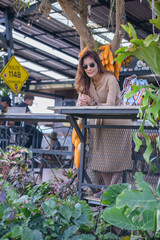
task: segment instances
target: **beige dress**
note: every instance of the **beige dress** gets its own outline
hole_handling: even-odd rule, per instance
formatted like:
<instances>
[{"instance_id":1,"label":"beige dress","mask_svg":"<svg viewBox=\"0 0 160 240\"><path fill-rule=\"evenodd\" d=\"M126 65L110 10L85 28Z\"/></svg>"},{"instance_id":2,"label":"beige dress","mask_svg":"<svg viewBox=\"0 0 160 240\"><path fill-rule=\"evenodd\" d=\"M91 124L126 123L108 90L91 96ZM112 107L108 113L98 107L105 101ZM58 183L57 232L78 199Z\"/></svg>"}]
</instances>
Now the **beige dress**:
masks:
<instances>
[{"instance_id":1,"label":"beige dress","mask_svg":"<svg viewBox=\"0 0 160 240\"><path fill-rule=\"evenodd\" d=\"M89 146L89 162L88 167L93 170L103 172L116 172L125 170L131 167L131 130L125 129L120 129L92 128L90 129ZM118 95L120 91L118 82L114 76L106 72L96 88L91 81L89 90L90 96L93 100L106 106L114 106L119 105L119 99ZM119 125L130 124L130 120L115 119L92 119L88 122L91 124Z\"/></svg>"}]
</instances>

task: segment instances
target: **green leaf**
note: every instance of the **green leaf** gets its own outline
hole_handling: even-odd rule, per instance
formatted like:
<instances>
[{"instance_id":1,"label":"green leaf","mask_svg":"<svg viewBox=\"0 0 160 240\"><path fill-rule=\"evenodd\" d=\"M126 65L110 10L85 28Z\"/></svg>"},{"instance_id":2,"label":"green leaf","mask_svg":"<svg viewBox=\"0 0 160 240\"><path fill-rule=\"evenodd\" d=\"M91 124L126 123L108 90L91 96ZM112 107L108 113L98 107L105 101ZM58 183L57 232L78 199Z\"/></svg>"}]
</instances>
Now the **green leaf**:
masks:
<instances>
[{"instance_id":1,"label":"green leaf","mask_svg":"<svg viewBox=\"0 0 160 240\"><path fill-rule=\"evenodd\" d=\"M157 209L156 220L156 232L160 231L160 209Z\"/></svg>"},{"instance_id":2,"label":"green leaf","mask_svg":"<svg viewBox=\"0 0 160 240\"><path fill-rule=\"evenodd\" d=\"M149 163L150 156L153 150L153 149L150 138L146 135L144 136L146 141L147 147L145 150L144 154L143 155L144 159L148 162L146 163Z\"/></svg>"},{"instance_id":3,"label":"green leaf","mask_svg":"<svg viewBox=\"0 0 160 240\"><path fill-rule=\"evenodd\" d=\"M127 208L126 207L118 208L115 205L114 207L108 208L104 210L103 217L106 222L118 227L122 229L131 230L138 230L149 231L153 231L154 227L154 223L153 221L154 215L154 211L147 209L149 210L144 210L142 214L142 219L140 222L138 217L135 221L134 216L136 216L139 214L137 210L133 211L129 216L126 216L125 213ZM128 202L130 199L129 197Z\"/></svg>"},{"instance_id":4,"label":"green leaf","mask_svg":"<svg viewBox=\"0 0 160 240\"><path fill-rule=\"evenodd\" d=\"M149 192L151 190L150 186L148 182L144 181L144 176L141 172L137 172L134 177L137 184L136 183L137 189L141 191L142 190L146 191L148 188Z\"/></svg>"},{"instance_id":5,"label":"green leaf","mask_svg":"<svg viewBox=\"0 0 160 240\"><path fill-rule=\"evenodd\" d=\"M150 89L150 91L154 90L153 91L155 90L158 91L159 89L160 88L152 84L148 84L150 85L148 86Z\"/></svg>"},{"instance_id":6,"label":"green leaf","mask_svg":"<svg viewBox=\"0 0 160 240\"><path fill-rule=\"evenodd\" d=\"M131 37L135 39L137 38L137 35L135 30L131 24L129 22L128 25L131 33Z\"/></svg>"},{"instance_id":7,"label":"green leaf","mask_svg":"<svg viewBox=\"0 0 160 240\"><path fill-rule=\"evenodd\" d=\"M11 207L6 207L8 208L4 208L3 211L3 222L5 220L9 220L10 215L12 214L13 210Z\"/></svg>"},{"instance_id":8,"label":"green leaf","mask_svg":"<svg viewBox=\"0 0 160 240\"><path fill-rule=\"evenodd\" d=\"M153 19L149 20L151 24L154 24L156 28L157 27L159 30L160 28L160 18L156 18L158 19Z\"/></svg>"},{"instance_id":9,"label":"green leaf","mask_svg":"<svg viewBox=\"0 0 160 240\"><path fill-rule=\"evenodd\" d=\"M124 97L129 98L131 97L136 93L142 89L146 87L144 86L138 86L134 84L133 84L132 88L134 89L126 94L125 95Z\"/></svg>"},{"instance_id":10,"label":"green leaf","mask_svg":"<svg viewBox=\"0 0 160 240\"><path fill-rule=\"evenodd\" d=\"M154 2L154 10L156 15L159 16L160 14L160 1L158 0Z\"/></svg>"},{"instance_id":11,"label":"green leaf","mask_svg":"<svg viewBox=\"0 0 160 240\"><path fill-rule=\"evenodd\" d=\"M139 106L139 114L138 112L137 117L139 117L141 120L143 116L143 112L141 106Z\"/></svg>"},{"instance_id":12,"label":"green leaf","mask_svg":"<svg viewBox=\"0 0 160 240\"><path fill-rule=\"evenodd\" d=\"M122 47L120 48L115 52L117 56L118 53L126 53L128 51L128 47Z\"/></svg>"},{"instance_id":13,"label":"green leaf","mask_svg":"<svg viewBox=\"0 0 160 240\"><path fill-rule=\"evenodd\" d=\"M17 199L15 199L13 203L16 204L18 204L23 203L28 201L28 195L23 195Z\"/></svg>"},{"instance_id":14,"label":"green leaf","mask_svg":"<svg viewBox=\"0 0 160 240\"><path fill-rule=\"evenodd\" d=\"M39 224L44 220L45 216L40 213L37 213L31 217L30 218L30 224L33 225L37 225L37 222Z\"/></svg>"},{"instance_id":15,"label":"green leaf","mask_svg":"<svg viewBox=\"0 0 160 240\"><path fill-rule=\"evenodd\" d=\"M128 24L128 28L127 26L122 24L121 27L128 33L130 38L137 38L137 35L135 30L131 24L129 22Z\"/></svg>"},{"instance_id":16,"label":"green leaf","mask_svg":"<svg viewBox=\"0 0 160 240\"><path fill-rule=\"evenodd\" d=\"M129 190L125 189L117 198L116 206L119 208L123 207L124 206L128 206L130 209L132 211L136 209L138 207L145 209L149 209L154 211L156 207L157 207L159 203L158 202L154 196L151 190L151 189L144 191L141 192L136 190Z\"/></svg>"},{"instance_id":17,"label":"green leaf","mask_svg":"<svg viewBox=\"0 0 160 240\"><path fill-rule=\"evenodd\" d=\"M33 240L33 233L31 229L27 227L23 227L21 234L21 240Z\"/></svg>"},{"instance_id":18,"label":"green leaf","mask_svg":"<svg viewBox=\"0 0 160 240\"><path fill-rule=\"evenodd\" d=\"M147 120L149 120L152 125L155 125L156 123L155 119L153 117L151 114L147 114L146 112L146 116Z\"/></svg>"},{"instance_id":19,"label":"green leaf","mask_svg":"<svg viewBox=\"0 0 160 240\"><path fill-rule=\"evenodd\" d=\"M139 172L135 174L135 179L137 183L138 192L137 190L125 189L117 198L116 206L119 208L124 207L122 206L127 206L131 209L135 209L138 207L144 208L145 209L149 209L154 211L160 203L158 202L153 193L153 190L150 185L146 182L144 180L143 174ZM154 192L159 198L159 193L154 190Z\"/></svg>"},{"instance_id":20,"label":"green leaf","mask_svg":"<svg viewBox=\"0 0 160 240\"><path fill-rule=\"evenodd\" d=\"M51 199L47 200L43 203L41 204L43 205L41 205L44 211L50 216L54 216L57 212L56 208L57 208L56 202L55 202L54 198L49 198Z\"/></svg>"},{"instance_id":21,"label":"green leaf","mask_svg":"<svg viewBox=\"0 0 160 240\"><path fill-rule=\"evenodd\" d=\"M145 46L143 41L142 39L140 40L132 39L130 42L138 46L138 49L135 48L134 52L132 47L132 51L131 53L129 49L130 47L129 45L128 50L126 48L125 51L126 57L128 52L129 55L127 56L133 55L137 57L138 59L143 60L147 63L148 63L151 69L159 76L160 76L160 64L159 66L160 58L160 51L159 42L153 41L151 42L153 43L146 46ZM118 49L115 53L120 55L115 59L120 63L122 61L125 56L124 54L124 50ZM148 40L145 41L148 43ZM128 31L129 33L129 29L128 27ZM157 41L157 38L156 39Z\"/></svg>"},{"instance_id":22,"label":"green leaf","mask_svg":"<svg viewBox=\"0 0 160 240\"><path fill-rule=\"evenodd\" d=\"M132 44L128 47L128 51L131 52L135 52L138 48L139 47L134 44Z\"/></svg>"},{"instance_id":23,"label":"green leaf","mask_svg":"<svg viewBox=\"0 0 160 240\"><path fill-rule=\"evenodd\" d=\"M20 236L22 231L21 227L19 226L14 226L14 227L12 231L12 238L16 238Z\"/></svg>"},{"instance_id":24,"label":"green leaf","mask_svg":"<svg viewBox=\"0 0 160 240\"><path fill-rule=\"evenodd\" d=\"M59 213L68 221L69 221L72 215L72 212L70 208L66 205L62 205L59 209Z\"/></svg>"},{"instance_id":25,"label":"green leaf","mask_svg":"<svg viewBox=\"0 0 160 240\"><path fill-rule=\"evenodd\" d=\"M4 235L3 236L1 239L5 240L9 240L11 236L12 233L10 232L8 232Z\"/></svg>"},{"instance_id":26,"label":"green leaf","mask_svg":"<svg viewBox=\"0 0 160 240\"><path fill-rule=\"evenodd\" d=\"M154 1L154 12L158 17L160 14L160 2L157 0L158 1ZM152 8L152 1L150 0L146 0L149 2L150 6L151 10Z\"/></svg>"},{"instance_id":27,"label":"green leaf","mask_svg":"<svg viewBox=\"0 0 160 240\"><path fill-rule=\"evenodd\" d=\"M156 139L157 148L158 148L160 152L160 137L159 135Z\"/></svg>"},{"instance_id":28,"label":"green leaf","mask_svg":"<svg viewBox=\"0 0 160 240\"><path fill-rule=\"evenodd\" d=\"M30 211L26 208L22 208L22 211L25 217L28 218L31 216L31 211Z\"/></svg>"},{"instance_id":29,"label":"green leaf","mask_svg":"<svg viewBox=\"0 0 160 240\"><path fill-rule=\"evenodd\" d=\"M114 61L118 61L116 62L121 63L124 58L133 54L130 52L124 52L126 53L121 53L119 56L114 59ZM118 50L117 49L116 54L118 54Z\"/></svg>"},{"instance_id":30,"label":"green leaf","mask_svg":"<svg viewBox=\"0 0 160 240\"><path fill-rule=\"evenodd\" d=\"M136 147L135 145L135 151L138 152L140 148L141 144L142 146L142 141L138 138L137 134L139 133L135 132L133 134L133 139L135 143Z\"/></svg>"},{"instance_id":31,"label":"green leaf","mask_svg":"<svg viewBox=\"0 0 160 240\"><path fill-rule=\"evenodd\" d=\"M160 76L160 67L158 63L159 63L160 59L160 49L156 44L152 43L152 45L150 45L147 47L141 47L136 51L133 53L132 51L133 56L134 55L141 60L143 60L147 63L148 63L152 70L156 73L157 73L158 76Z\"/></svg>"},{"instance_id":32,"label":"green leaf","mask_svg":"<svg viewBox=\"0 0 160 240\"><path fill-rule=\"evenodd\" d=\"M9 189L6 191L7 199L9 202L11 202L9 201L14 202L14 200L18 198L18 194L15 189Z\"/></svg>"},{"instance_id":33,"label":"green leaf","mask_svg":"<svg viewBox=\"0 0 160 240\"><path fill-rule=\"evenodd\" d=\"M158 117L158 113L160 112L160 99L155 105L146 110L147 113L152 113L153 114L155 119L159 118Z\"/></svg>"},{"instance_id":34,"label":"green leaf","mask_svg":"<svg viewBox=\"0 0 160 240\"><path fill-rule=\"evenodd\" d=\"M27 208L33 210L38 210L36 204L35 203L31 204L33 203L27 203L22 205L24 206L22 207Z\"/></svg>"},{"instance_id":35,"label":"green leaf","mask_svg":"<svg viewBox=\"0 0 160 240\"><path fill-rule=\"evenodd\" d=\"M157 164L152 164L152 169L155 175L157 173L158 169L156 165Z\"/></svg>"},{"instance_id":36,"label":"green leaf","mask_svg":"<svg viewBox=\"0 0 160 240\"><path fill-rule=\"evenodd\" d=\"M69 240L67 239L73 235L78 231L79 227L75 225L69 227L67 227L69 228L65 230L63 236L64 239Z\"/></svg>"},{"instance_id":37,"label":"green leaf","mask_svg":"<svg viewBox=\"0 0 160 240\"><path fill-rule=\"evenodd\" d=\"M70 240L96 240L96 237L90 234L79 234L81 235L73 236L74 237L67 239Z\"/></svg>"},{"instance_id":38,"label":"green leaf","mask_svg":"<svg viewBox=\"0 0 160 240\"><path fill-rule=\"evenodd\" d=\"M159 40L159 35L155 34L150 34L152 35L147 36L145 40L143 42L145 46L146 47L148 47L154 40L154 42L158 42Z\"/></svg>"},{"instance_id":39,"label":"green leaf","mask_svg":"<svg viewBox=\"0 0 160 240\"><path fill-rule=\"evenodd\" d=\"M33 229L33 240L43 240L43 236L41 232L39 230L35 229L34 231Z\"/></svg>"},{"instance_id":40,"label":"green leaf","mask_svg":"<svg viewBox=\"0 0 160 240\"><path fill-rule=\"evenodd\" d=\"M159 101L159 100L158 93L157 95L154 91L154 95L151 91L151 87L148 92L148 93L151 98L152 99L157 102Z\"/></svg>"},{"instance_id":41,"label":"green leaf","mask_svg":"<svg viewBox=\"0 0 160 240\"><path fill-rule=\"evenodd\" d=\"M116 202L116 198L125 188L129 188L131 186L128 184L115 184L113 185L112 185L106 189L102 197L101 203L106 205L115 204Z\"/></svg>"},{"instance_id":42,"label":"green leaf","mask_svg":"<svg viewBox=\"0 0 160 240\"><path fill-rule=\"evenodd\" d=\"M104 239L107 240L118 240L119 239L118 236L110 232L108 233L103 235ZM123 240L123 238L121 239ZM124 240L125 240L125 239L124 238Z\"/></svg>"},{"instance_id":43,"label":"green leaf","mask_svg":"<svg viewBox=\"0 0 160 240\"><path fill-rule=\"evenodd\" d=\"M129 28L129 27L125 25L121 24L121 26L128 34L129 36L129 31L130 33Z\"/></svg>"},{"instance_id":44,"label":"green leaf","mask_svg":"<svg viewBox=\"0 0 160 240\"><path fill-rule=\"evenodd\" d=\"M86 203L82 202L81 204L82 208L82 213L87 216L87 217L90 222L93 220L93 214L91 213L93 213L90 207L90 205L89 207Z\"/></svg>"},{"instance_id":45,"label":"green leaf","mask_svg":"<svg viewBox=\"0 0 160 240\"><path fill-rule=\"evenodd\" d=\"M78 202L75 206L74 211L73 209L72 217L75 217L73 218L78 219L80 216L82 211L81 208L81 204L79 203Z\"/></svg>"},{"instance_id":46,"label":"green leaf","mask_svg":"<svg viewBox=\"0 0 160 240\"><path fill-rule=\"evenodd\" d=\"M145 132L144 130L144 126L146 119L146 114L143 119L142 123L139 129L139 132L141 132L145 139L147 147L143 155L144 159L148 162L146 163L149 163L149 159L152 152L153 148L151 144L151 141L149 137Z\"/></svg>"},{"instance_id":47,"label":"green leaf","mask_svg":"<svg viewBox=\"0 0 160 240\"><path fill-rule=\"evenodd\" d=\"M143 41L143 39L131 39L130 42L135 44L136 45L140 46L144 46ZM137 50L137 49L136 48L136 50Z\"/></svg>"},{"instance_id":48,"label":"green leaf","mask_svg":"<svg viewBox=\"0 0 160 240\"><path fill-rule=\"evenodd\" d=\"M149 91L147 90L145 90L144 97L142 101L144 101L142 103L143 107L148 107L148 106L150 102L149 95Z\"/></svg>"},{"instance_id":49,"label":"green leaf","mask_svg":"<svg viewBox=\"0 0 160 240\"><path fill-rule=\"evenodd\" d=\"M89 220L87 216L88 215L83 214L75 221L74 222L74 223L82 228L84 227L85 229L85 225L89 224L90 221Z\"/></svg>"}]
</instances>

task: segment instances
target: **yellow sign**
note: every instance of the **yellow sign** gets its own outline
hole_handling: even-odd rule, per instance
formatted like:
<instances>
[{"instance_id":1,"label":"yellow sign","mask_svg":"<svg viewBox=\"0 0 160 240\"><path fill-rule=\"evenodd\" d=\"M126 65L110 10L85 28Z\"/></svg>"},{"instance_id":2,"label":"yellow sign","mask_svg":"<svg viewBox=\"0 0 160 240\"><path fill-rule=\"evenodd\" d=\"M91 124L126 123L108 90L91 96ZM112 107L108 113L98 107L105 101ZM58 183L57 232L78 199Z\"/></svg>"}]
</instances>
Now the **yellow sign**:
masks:
<instances>
[{"instance_id":1,"label":"yellow sign","mask_svg":"<svg viewBox=\"0 0 160 240\"><path fill-rule=\"evenodd\" d=\"M26 71L24 67L20 65L20 64L13 55L10 60L8 62L5 67L2 71L0 75L1 77L9 87L15 94L18 94L24 84L28 78L29 77L29 73Z\"/></svg>"}]
</instances>

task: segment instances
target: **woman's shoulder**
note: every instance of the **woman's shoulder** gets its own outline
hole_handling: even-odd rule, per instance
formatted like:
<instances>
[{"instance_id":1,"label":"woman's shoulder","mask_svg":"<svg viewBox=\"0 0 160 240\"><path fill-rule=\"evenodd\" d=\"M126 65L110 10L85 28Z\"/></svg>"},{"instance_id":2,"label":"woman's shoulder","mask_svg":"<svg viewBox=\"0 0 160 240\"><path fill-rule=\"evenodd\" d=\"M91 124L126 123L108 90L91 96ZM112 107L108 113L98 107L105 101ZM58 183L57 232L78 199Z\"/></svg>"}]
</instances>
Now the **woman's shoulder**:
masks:
<instances>
[{"instance_id":1,"label":"woman's shoulder","mask_svg":"<svg viewBox=\"0 0 160 240\"><path fill-rule=\"evenodd\" d=\"M105 72L103 77L104 81L105 82L112 81L116 81L117 83L117 80L113 74L108 72Z\"/></svg>"}]
</instances>

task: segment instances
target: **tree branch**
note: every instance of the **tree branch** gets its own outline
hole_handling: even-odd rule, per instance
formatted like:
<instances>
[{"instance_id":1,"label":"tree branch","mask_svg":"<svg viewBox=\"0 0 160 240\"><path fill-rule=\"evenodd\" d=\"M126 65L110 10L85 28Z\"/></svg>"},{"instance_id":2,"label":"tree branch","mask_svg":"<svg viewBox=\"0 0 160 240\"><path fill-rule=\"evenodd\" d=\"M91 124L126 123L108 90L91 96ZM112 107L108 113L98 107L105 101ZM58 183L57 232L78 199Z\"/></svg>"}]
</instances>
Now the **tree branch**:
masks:
<instances>
[{"instance_id":1,"label":"tree branch","mask_svg":"<svg viewBox=\"0 0 160 240\"><path fill-rule=\"evenodd\" d=\"M71 0L57 0L61 6L67 16L73 24L75 26L76 30L81 37L83 41L88 48L92 50L97 47L97 43L96 42L92 36L92 35L88 30L85 24L84 26L83 23L81 19L71 7Z\"/></svg>"}]
</instances>

